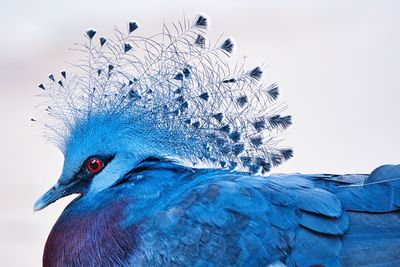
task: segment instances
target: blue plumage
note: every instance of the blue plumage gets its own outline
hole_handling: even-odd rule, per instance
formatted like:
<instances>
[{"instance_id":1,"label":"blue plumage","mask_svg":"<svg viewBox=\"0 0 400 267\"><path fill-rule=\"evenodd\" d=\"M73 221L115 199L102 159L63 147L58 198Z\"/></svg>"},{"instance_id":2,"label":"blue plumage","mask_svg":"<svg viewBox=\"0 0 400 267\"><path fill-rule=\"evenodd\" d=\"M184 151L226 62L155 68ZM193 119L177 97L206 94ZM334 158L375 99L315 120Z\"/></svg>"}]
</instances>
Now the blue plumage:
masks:
<instances>
[{"instance_id":1,"label":"blue plumage","mask_svg":"<svg viewBox=\"0 0 400 267\"><path fill-rule=\"evenodd\" d=\"M257 120L252 123L254 128L258 131L256 132L260 132L264 130L266 126L266 122L264 118L258 118Z\"/></svg>"},{"instance_id":2,"label":"blue plumage","mask_svg":"<svg viewBox=\"0 0 400 267\"><path fill-rule=\"evenodd\" d=\"M100 45L103 46L104 46L105 42L106 44L107 39L103 37L100 37Z\"/></svg>"},{"instance_id":3,"label":"blue plumage","mask_svg":"<svg viewBox=\"0 0 400 267\"><path fill-rule=\"evenodd\" d=\"M279 115L275 115L268 118L268 120L269 122L272 127L280 127L284 129L285 129L291 125L292 124L291 120L291 116L287 116L283 117Z\"/></svg>"},{"instance_id":4,"label":"blue plumage","mask_svg":"<svg viewBox=\"0 0 400 267\"><path fill-rule=\"evenodd\" d=\"M331 179L332 175L285 175L264 177L250 176L244 173L207 169L191 169L167 160L150 158L141 162L116 185L103 191L92 198L83 197L75 201L68 207L55 227L77 214L83 218L89 214L96 214L110 211L112 206L119 206L123 215L119 219L120 229L136 229L123 237L131 245L126 248L130 253L128 263L126 258L113 258L121 252L113 249L102 251L104 257L109 257L114 260L112 264L155 266L164 265L180 265L185 266L204 265L225 266L229 265L242 266L264 266L270 264L284 264L290 266L309 266L314 265L335 266L344 265L359 266L366 262L367 257L371 266L394 266L400 263L400 255L398 249L400 242L400 222L399 207L389 213L385 208L365 213L342 204L351 201L367 202L357 197L363 195L368 184L368 175L361 175L366 181L365 185L347 184L348 176L336 176L335 179L344 182L344 186ZM79 252L72 253L68 251L59 258L60 262L79 262ZM73 241L63 240L64 244L57 247L48 248L47 253L55 253L59 255L66 245ZM343 191L351 190L354 195L350 197L336 194L334 190ZM96 256L92 266L104 262L103 257ZM380 185L388 188L397 189L383 180ZM97 231L97 221L86 235ZM392 182L400 184L400 176ZM391 199L385 195L382 195L382 199ZM57 241L50 239L50 244ZM45 254L45 258L52 256ZM360 243L365 251L361 250Z\"/></svg>"},{"instance_id":5,"label":"blue plumage","mask_svg":"<svg viewBox=\"0 0 400 267\"><path fill-rule=\"evenodd\" d=\"M196 20L195 22L195 26L203 28L207 28L208 24L208 19L203 15L199 15Z\"/></svg>"},{"instance_id":6,"label":"blue plumage","mask_svg":"<svg viewBox=\"0 0 400 267\"><path fill-rule=\"evenodd\" d=\"M221 49L229 53L232 53L233 51L234 45L232 39L228 38L230 39L226 39L221 46Z\"/></svg>"},{"instance_id":7,"label":"blue plumage","mask_svg":"<svg viewBox=\"0 0 400 267\"><path fill-rule=\"evenodd\" d=\"M137 22L133 21L132 21L128 23L128 32L129 34L136 30L139 26Z\"/></svg>"},{"instance_id":8,"label":"blue plumage","mask_svg":"<svg viewBox=\"0 0 400 267\"><path fill-rule=\"evenodd\" d=\"M139 27L136 22L129 22L127 35L117 30L117 41L101 37L98 44L94 39L95 29L86 32L88 42L82 45L89 59L77 74L62 72L58 82L53 74L49 75L50 83L38 85L46 98L43 119L49 134L65 155L63 170L57 183L35 203L34 210L40 210L60 198L75 193L80 195L68 205L54 226L46 243L43 260L43 266L345 266L396 266L400 264L400 165L382 166L369 175L311 175L295 174L259 176L293 156L293 149L276 146L279 133L291 125L291 116L277 114L273 103L279 95L277 84L266 86L261 83L262 69L258 67L247 70L237 64L235 68L230 68L227 56L231 56L234 46L231 38L211 48L204 36L210 20L201 14L192 23L185 21L174 25L175 34L165 26L162 34L147 38L130 35Z\"/></svg>"},{"instance_id":9,"label":"blue plumage","mask_svg":"<svg viewBox=\"0 0 400 267\"><path fill-rule=\"evenodd\" d=\"M242 95L244 96L241 96L237 98L237 102L240 107L244 107L248 102L248 99L246 95Z\"/></svg>"},{"instance_id":10,"label":"blue plumage","mask_svg":"<svg viewBox=\"0 0 400 267\"><path fill-rule=\"evenodd\" d=\"M86 31L86 33L87 37L91 40L95 35L96 34L96 30L92 29L90 29Z\"/></svg>"},{"instance_id":11,"label":"blue plumage","mask_svg":"<svg viewBox=\"0 0 400 267\"><path fill-rule=\"evenodd\" d=\"M55 80L54 75L50 73L48 77L48 78L54 82L55 82Z\"/></svg>"},{"instance_id":12,"label":"blue plumage","mask_svg":"<svg viewBox=\"0 0 400 267\"><path fill-rule=\"evenodd\" d=\"M198 46L202 48L206 47L205 46L205 44L206 40L205 37L199 34L198 34L194 43Z\"/></svg>"},{"instance_id":13,"label":"blue plumage","mask_svg":"<svg viewBox=\"0 0 400 267\"><path fill-rule=\"evenodd\" d=\"M251 77L256 80L260 80L262 75L262 71L260 67L257 67L253 69L249 72L250 77Z\"/></svg>"},{"instance_id":14,"label":"blue plumage","mask_svg":"<svg viewBox=\"0 0 400 267\"><path fill-rule=\"evenodd\" d=\"M279 94L279 90L277 84L273 84L269 86L267 90L269 96L274 100L276 100L278 98Z\"/></svg>"},{"instance_id":15,"label":"blue plumage","mask_svg":"<svg viewBox=\"0 0 400 267\"><path fill-rule=\"evenodd\" d=\"M132 49L132 45L128 43L125 43L124 46L124 52L126 53Z\"/></svg>"}]
</instances>

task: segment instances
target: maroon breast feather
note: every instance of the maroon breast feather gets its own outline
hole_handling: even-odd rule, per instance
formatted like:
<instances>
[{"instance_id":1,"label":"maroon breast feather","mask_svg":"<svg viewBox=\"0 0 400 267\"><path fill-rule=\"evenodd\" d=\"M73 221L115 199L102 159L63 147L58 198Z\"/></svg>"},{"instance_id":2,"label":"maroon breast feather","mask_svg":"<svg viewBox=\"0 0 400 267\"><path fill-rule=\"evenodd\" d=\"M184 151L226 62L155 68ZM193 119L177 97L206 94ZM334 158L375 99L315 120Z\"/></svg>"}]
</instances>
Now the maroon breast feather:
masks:
<instances>
[{"instance_id":1,"label":"maroon breast feather","mask_svg":"<svg viewBox=\"0 0 400 267\"><path fill-rule=\"evenodd\" d=\"M121 226L121 220L123 220L123 210L126 205L126 201L119 201L92 211L72 214L67 211L63 213L54 226L46 242L43 258L43 267L64 266L116 266L127 265L137 246L137 225L131 225L127 227Z\"/></svg>"}]
</instances>

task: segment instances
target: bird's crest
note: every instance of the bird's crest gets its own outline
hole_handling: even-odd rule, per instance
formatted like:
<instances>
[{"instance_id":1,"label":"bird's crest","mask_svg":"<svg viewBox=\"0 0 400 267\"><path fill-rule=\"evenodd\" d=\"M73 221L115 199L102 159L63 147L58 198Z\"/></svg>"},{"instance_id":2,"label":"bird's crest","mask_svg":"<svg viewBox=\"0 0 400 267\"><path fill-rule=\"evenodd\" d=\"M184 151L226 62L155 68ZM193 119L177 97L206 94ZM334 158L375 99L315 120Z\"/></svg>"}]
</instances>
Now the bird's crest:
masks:
<instances>
[{"instance_id":1,"label":"bird's crest","mask_svg":"<svg viewBox=\"0 0 400 267\"><path fill-rule=\"evenodd\" d=\"M46 127L62 148L67 144L71 134L84 124L99 116L110 121L121 121L120 130L130 136L128 124L143 126L142 133L152 133L159 148L165 147L166 156L189 160L194 164L202 162L223 168L246 170L252 173L269 171L270 167L280 164L291 157L293 153L291 149L277 147L279 134L291 124L291 116L279 115L286 107L274 103L280 93L276 84L265 85L261 81L263 71L261 67L244 69L244 60L240 60L235 64L229 64L230 57L235 47L233 40L229 38L214 45L208 41L205 34L209 21L206 16L200 15L192 22L185 19L169 28L164 25L162 33L149 37L143 37L136 35L140 30L138 23L133 21L128 23L127 32L115 30L115 38L101 37L94 28L86 31L86 42L77 48L85 54L84 64L73 65L79 69L75 75L62 70L59 75L49 74L49 82L38 85L46 99L45 103Z\"/></svg>"}]
</instances>

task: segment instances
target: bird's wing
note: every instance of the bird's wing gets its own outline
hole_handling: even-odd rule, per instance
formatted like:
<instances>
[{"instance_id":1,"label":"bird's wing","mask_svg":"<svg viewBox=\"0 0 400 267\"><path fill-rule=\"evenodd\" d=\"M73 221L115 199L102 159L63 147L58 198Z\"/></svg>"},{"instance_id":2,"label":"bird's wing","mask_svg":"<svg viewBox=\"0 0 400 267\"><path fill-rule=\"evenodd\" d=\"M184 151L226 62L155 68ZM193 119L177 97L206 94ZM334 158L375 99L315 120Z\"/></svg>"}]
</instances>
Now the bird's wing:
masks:
<instances>
[{"instance_id":1,"label":"bird's wing","mask_svg":"<svg viewBox=\"0 0 400 267\"><path fill-rule=\"evenodd\" d=\"M320 177L313 180L315 184L333 193L340 199L343 208L350 218L350 228L342 238L342 248L339 255L340 263L344 266L400 266L400 165L385 165L374 170L369 176L365 174L364 179L359 179L360 182L351 184L348 181L354 180L354 175L345 175L334 181L325 177Z\"/></svg>"},{"instance_id":2,"label":"bird's wing","mask_svg":"<svg viewBox=\"0 0 400 267\"><path fill-rule=\"evenodd\" d=\"M163 210L142 221L141 226L142 251L138 253L135 261L153 265L214 266L265 266L269 264L282 264L302 266L317 265L334 266L339 264L339 255L342 244L341 237L349 226L349 218L342 208L341 202L337 196L327 190L316 187L313 181L300 175L289 177L258 177L235 173L221 172L198 174L206 176L206 182L190 187Z\"/></svg>"}]
</instances>

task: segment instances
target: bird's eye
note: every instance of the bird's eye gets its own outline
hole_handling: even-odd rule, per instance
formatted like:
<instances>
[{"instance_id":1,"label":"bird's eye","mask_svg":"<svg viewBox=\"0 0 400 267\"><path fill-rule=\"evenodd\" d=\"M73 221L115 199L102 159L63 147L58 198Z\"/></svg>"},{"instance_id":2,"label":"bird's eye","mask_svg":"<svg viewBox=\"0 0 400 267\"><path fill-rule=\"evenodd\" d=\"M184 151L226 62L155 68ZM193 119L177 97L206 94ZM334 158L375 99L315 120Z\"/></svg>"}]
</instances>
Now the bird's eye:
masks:
<instances>
[{"instance_id":1,"label":"bird's eye","mask_svg":"<svg viewBox=\"0 0 400 267\"><path fill-rule=\"evenodd\" d=\"M99 172L103 167L103 162L100 160L96 158L92 159L90 159L87 164L87 170L92 173L95 174Z\"/></svg>"}]
</instances>

